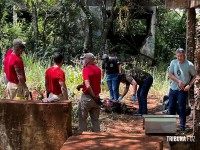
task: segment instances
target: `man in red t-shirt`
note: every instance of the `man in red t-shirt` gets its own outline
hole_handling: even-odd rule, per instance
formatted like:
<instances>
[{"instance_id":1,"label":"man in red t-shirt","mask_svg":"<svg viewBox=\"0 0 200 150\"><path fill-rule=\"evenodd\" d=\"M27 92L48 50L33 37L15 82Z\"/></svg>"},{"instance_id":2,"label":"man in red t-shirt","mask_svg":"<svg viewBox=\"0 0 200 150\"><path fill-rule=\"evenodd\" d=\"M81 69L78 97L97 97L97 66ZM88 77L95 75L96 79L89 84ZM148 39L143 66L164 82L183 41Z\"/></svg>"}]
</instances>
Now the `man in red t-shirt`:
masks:
<instances>
[{"instance_id":1,"label":"man in red t-shirt","mask_svg":"<svg viewBox=\"0 0 200 150\"><path fill-rule=\"evenodd\" d=\"M4 73L6 74L6 66L7 62L6 61L6 57L7 57L13 52L12 48L11 48L7 50L4 56L3 62L4 68ZM9 83L8 82L6 75L5 77L5 84ZM13 45L14 45L14 44L13 43Z\"/></svg>"},{"instance_id":2,"label":"man in red t-shirt","mask_svg":"<svg viewBox=\"0 0 200 150\"><path fill-rule=\"evenodd\" d=\"M6 65L4 71L5 71L8 82L7 86L8 92L8 99L23 99L29 96L29 92L28 88L26 84L26 78L24 69L24 65L22 60L20 56L22 55L22 51L23 53L25 46L23 41L19 39L15 39L13 42L13 52L9 55L7 57L6 56L4 61Z\"/></svg>"},{"instance_id":3,"label":"man in red t-shirt","mask_svg":"<svg viewBox=\"0 0 200 150\"><path fill-rule=\"evenodd\" d=\"M95 58L93 54L91 53L87 53L83 56L84 60L84 66L82 73L83 79L83 83L82 85L78 85L77 89L83 88L83 93L79 102L78 109L78 115L79 121L78 119L79 125L79 129L78 129L80 132L88 130L87 129L87 122L88 112L91 118L93 132L99 132L100 130L99 116L100 114L100 100L99 95L101 90L100 86L101 80L101 69L97 66L95 64Z\"/></svg>"},{"instance_id":4,"label":"man in red t-shirt","mask_svg":"<svg viewBox=\"0 0 200 150\"><path fill-rule=\"evenodd\" d=\"M68 96L67 89L65 82L65 74L61 67L63 65L63 61L64 57L59 53L55 53L53 57L54 63L54 65L46 70L45 77L45 85L47 94L47 98L43 99L42 102L51 102L61 100L68 100Z\"/></svg>"}]
</instances>

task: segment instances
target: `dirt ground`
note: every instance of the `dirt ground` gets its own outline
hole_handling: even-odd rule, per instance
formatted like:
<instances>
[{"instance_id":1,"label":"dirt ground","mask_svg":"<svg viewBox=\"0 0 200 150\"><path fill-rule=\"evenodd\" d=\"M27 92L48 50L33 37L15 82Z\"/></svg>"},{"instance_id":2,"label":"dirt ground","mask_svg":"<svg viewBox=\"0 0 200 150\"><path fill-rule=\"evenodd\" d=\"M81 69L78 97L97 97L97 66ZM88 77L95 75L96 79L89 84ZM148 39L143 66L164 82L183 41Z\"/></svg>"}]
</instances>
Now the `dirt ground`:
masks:
<instances>
[{"instance_id":1,"label":"dirt ground","mask_svg":"<svg viewBox=\"0 0 200 150\"><path fill-rule=\"evenodd\" d=\"M145 134L145 130L143 128L143 117L138 116L134 116L138 109L138 102L137 100L134 104L131 100L131 94L128 93L126 97L122 100L122 103L125 103L128 109L126 110L128 110L125 114L123 113L109 112L105 112L105 110L101 110L100 120L101 128L102 133L109 134L123 135L126 134L125 137L131 136L129 137L137 136L141 138L143 137L146 141L149 137L153 137L154 139L158 138L153 135L148 135L148 138L147 138ZM163 114L162 109L162 99L163 95L155 95L149 94L147 103L148 109L148 114ZM187 117L186 130L187 131L186 135L191 135L192 133L192 113L191 115ZM159 135L158 139L159 141L161 136L163 140L164 138L163 145L164 150L169 150L170 148L169 144L167 141L167 135ZM73 128L74 135L76 134L77 126L77 124L72 124ZM177 134L175 135L179 135L178 127L179 125L179 119L177 119ZM32 98L36 99L37 95L38 94L34 93ZM70 139L69 142L74 141L73 137L71 141ZM82 136L87 136L88 133L87 133ZM111 138L106 135L105 138Z\"/></svg>"}]
</instances>

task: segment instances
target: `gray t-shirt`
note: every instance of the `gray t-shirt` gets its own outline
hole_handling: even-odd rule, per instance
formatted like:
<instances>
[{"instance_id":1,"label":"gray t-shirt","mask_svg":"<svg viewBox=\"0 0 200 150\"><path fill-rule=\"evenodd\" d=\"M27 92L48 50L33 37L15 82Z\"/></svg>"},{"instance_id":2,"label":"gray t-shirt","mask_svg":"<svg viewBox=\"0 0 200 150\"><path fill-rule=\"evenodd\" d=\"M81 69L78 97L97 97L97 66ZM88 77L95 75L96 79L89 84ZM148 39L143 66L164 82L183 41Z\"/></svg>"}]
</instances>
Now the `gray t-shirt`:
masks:
<instances>
[{"instance_id":1,"label":"gray t-shirt","mask_svg":"<svg viewBox=\"0 0 200 150\"><path fill-rule=\"evenodd\" d=\"M191 79L196 73L195 74L195 69L193 63L189 62L191 61L185 60L184 63L180 64L176 58L176 60L172 60L170 64L169 71L170 72L177 78L182 81L185 86L189 83ZM172 82L170 86L171 89L174 90L179 90L179 87L177 82L173 81Z\"/></svg>"}]
</instances>

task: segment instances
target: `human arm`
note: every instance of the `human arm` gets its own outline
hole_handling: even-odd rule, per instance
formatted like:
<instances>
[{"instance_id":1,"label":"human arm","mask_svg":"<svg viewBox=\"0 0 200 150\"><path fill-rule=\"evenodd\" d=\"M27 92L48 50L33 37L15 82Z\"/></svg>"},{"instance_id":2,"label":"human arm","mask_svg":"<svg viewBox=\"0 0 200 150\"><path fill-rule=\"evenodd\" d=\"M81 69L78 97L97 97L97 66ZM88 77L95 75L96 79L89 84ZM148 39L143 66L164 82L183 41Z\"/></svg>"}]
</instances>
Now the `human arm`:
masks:
<instances>
[{"instance_id":1,"label":"human arm","mask_svg":"<svg viewBox=\"0 0 200 150\"><path fill-rule=\"evenodd\" d=\"M68 100L68 93L67 88L65 82L59 82L60 86L61 86L61 90L64 100Z\"/></svg>"},{"instance_id":2,"label":"human arm","mask_svg":"<svg viewBox=\"0 0 200 150\"><path fill-rule=\"evenodd\" d=\"M196 79L196 75L194 76L193 76L190 82L185 86L184 91L189 91L192 86L194 83Z\"/></svg>"},{"instance_id":3,"label":"human arm","mask_svg":"<svg viewBox=\"0 0 200 150\"><path fill-rule=\"evenodd\" d=\"M123 65L119 64L118 69L119 69L119 73L122 73L122 66Z\"/></svg>"},{"instance_id":4,"label":"human arm","mask_svg":"<svg viewBox=\"0 0 200 150\"><path fill-rule=\"evenodd\" d=\"M85 85L87 90L87 93L92 97L97 97L99 95L95 95L95 94L90 84L90 81L88 80L84 80Z\"/></svg>"},{"instance_id":5,"label":"human arm","mask_svg":"<svg viewBox=\"0 0 200 150\"><path fill-rule=\"evenodd\" d=\"M169 78L175 82L177 82L179 86L180 90L184 90L184 85L182 81L174 76L171 72L168 72L168 74Z\"/></svg>"},{"instance_id":6,"label":"human arm","mask_svg":"<svg viewBox=\"0 0 200 150\"><path fill-rule=\"evenodd\" d=\"M17 77L19 81L22 85L22 87L25 88L23 89L28 88L25 81L25 78L22 72L22 69L17 67L16 69L15 67L15 72L16 70Z\"/></svg>"},{"instance_id":7,"label":"human arm","mask_svg":"<svg viewBox=\"0 0 200 150\"><path fill-rule=\"evenodd\" d=\"M22 69L17 67L15 69L17 76L17 77L23 88L24 92L24 96L27 97L29 96L29 91L25 81L25 78L22 72Z\"/></svg>"}]
</instances>

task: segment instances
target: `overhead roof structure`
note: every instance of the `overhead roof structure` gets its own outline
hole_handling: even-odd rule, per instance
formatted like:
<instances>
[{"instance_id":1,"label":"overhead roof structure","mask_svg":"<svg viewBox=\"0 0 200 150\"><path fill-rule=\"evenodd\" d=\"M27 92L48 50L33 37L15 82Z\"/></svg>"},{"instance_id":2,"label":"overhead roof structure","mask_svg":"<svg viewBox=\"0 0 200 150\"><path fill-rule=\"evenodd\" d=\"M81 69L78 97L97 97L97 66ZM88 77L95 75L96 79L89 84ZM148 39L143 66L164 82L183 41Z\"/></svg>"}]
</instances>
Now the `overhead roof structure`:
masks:
<instances>
[{"instance_id":1,"label":"overhead roof structure","mask_svg":"<svg viewBox=\"0 0 200 150\"><path fill-rule=\"evenodd\" d=\"M200 7L200 0L165 0L165 4L167 8L193 8Z\"/></svg>"}]
</instances>

